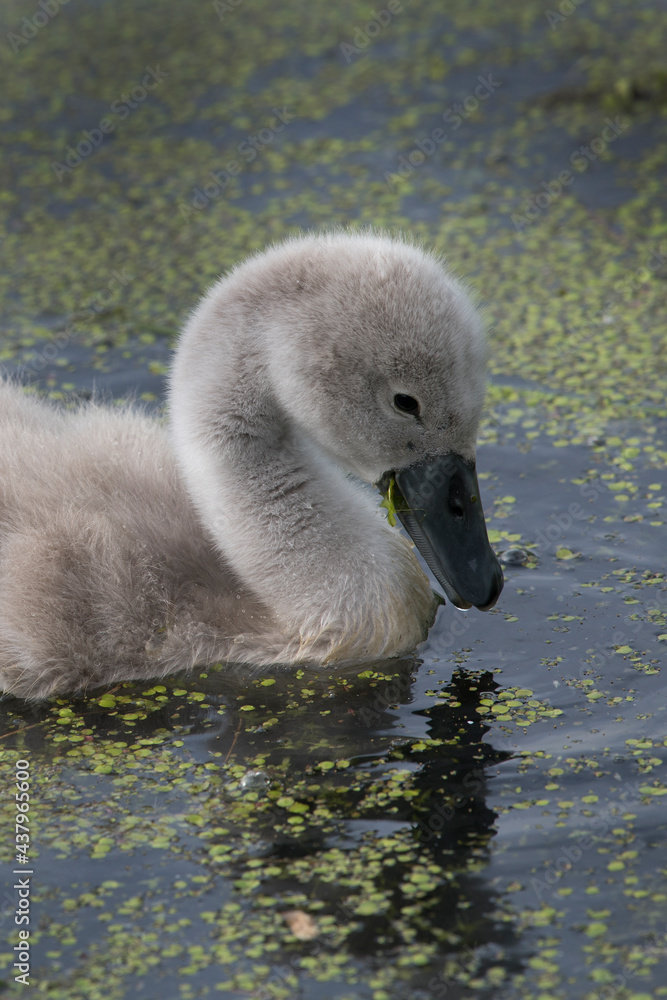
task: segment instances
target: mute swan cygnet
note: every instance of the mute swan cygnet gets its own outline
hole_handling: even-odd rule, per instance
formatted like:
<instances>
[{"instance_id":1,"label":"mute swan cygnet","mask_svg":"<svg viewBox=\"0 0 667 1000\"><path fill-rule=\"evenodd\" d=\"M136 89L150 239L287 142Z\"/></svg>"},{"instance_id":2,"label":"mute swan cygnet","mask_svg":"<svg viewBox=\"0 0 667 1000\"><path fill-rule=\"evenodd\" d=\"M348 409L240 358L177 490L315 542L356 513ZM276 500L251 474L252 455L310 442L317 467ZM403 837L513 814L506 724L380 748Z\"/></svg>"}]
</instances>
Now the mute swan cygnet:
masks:
<instances>
[{"instance_id":1,"label":"mute swan cygnet","mask_svg":"<svg viewBox=\"0 0 667 1000\"><path fill-rule=\"evenodd\" d=\"M480 321L465 292L435 257L410 244L367 232L308 235L289 240L247 260L214 285L190 317L180 338L170 377L171 432L135 408L114 409L90 403L70 412L28 397L9 382L0 385L0 690L34 699L224 660L255 665L368 661L409 652L425 637L439 603L406 540L358 480L390 487L399 515L450 599L458 607L493 607L502 588L502 572L488 541L475 470L475 441L485 387L485 347Z\"/></svg>"}]
</instances>

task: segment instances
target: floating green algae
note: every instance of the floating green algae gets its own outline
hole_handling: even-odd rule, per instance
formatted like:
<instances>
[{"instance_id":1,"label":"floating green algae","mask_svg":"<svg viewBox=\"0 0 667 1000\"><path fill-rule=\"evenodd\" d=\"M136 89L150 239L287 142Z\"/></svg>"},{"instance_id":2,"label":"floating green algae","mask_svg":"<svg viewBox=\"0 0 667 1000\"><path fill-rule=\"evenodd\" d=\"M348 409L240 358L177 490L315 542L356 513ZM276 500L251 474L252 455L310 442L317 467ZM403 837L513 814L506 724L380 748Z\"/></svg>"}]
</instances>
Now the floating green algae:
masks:
<instances>
[{"instance_id":1,"label":"floating green algae","mask_svg":"<svg viewBox=\"0 0 667 1000\"><path fill-rule=\"evenodd\" d=\"M621 1000L665 996L664 722L660 675L666 631L663 547L667 455L664 351L666 268L663 9L605 2L559 7L525 4L406 2L376 37L365 30L374 12L362 3L250 4L68 3L14 50L10 38L39 7L12 0L0 12L6 62L0 177L2 361L57 398L103 385L155 398L180 323L209 283L243 256L302 227L375 225L412 233L437 249L478 290L490 328L491 382L481 434L480 474L492 545L526 550L524 565L510 569L501 608L485 620L441 614L416 673L414 663L330 678L210 672L50 703L43 710L2 703L10 776L18 752L30 755L35 780L37 989L56 998L197 997L201 995L334 996L339 1000L491 994L596 1000L606 988ZM58 179L54 166L111 112L114 131ZM110 108L140 83L149 66L167 74L125 119ZM295 938L282 914L296 909L311 915L320 933L311 943ZM457 110L488 75L499 84L487 99ZM523 487L531 475L554 499L540 508ZM570 526L550 542L551 513ZM238 149L255 136L258 148L252 161ZM616 139L602 140L607 118L616 123Z\"/></svg>"},{"instance_id":2,"label":"floating green algae","mask_svg":"<svg viewBox=\"0 0 667 1000\"><path fill-rule=\"evenodd\" d=\"M365 670L362 678L313 678L306 688L302 671L258 680L244 705L222 707L215 673L143 688L128 683L84 702L54 701L40 711L41 720L27 725L18 711L7 737L20 748L39 731L41 747L31 758L36 821L33 866L74 863L88 874L57 893L38 891L35 906L54 906L59 914L35 932L35 943L49 963L39 974L54 996L96 996L104 986L109 996L122 996L130 983L139 983L159 964L163 976L176 968L187 996L187 976L209 970L220 990L265 989L269 970L295 954L295 941L282 914L300 907L318 923L318 943L293 966L317 980L356 984L360 973L354 941L371 937L378 953L391 952L398 964L400 981L417 969L436 969L442 949L471 934L466 920L457 931L441 929L429 916L447 898L458 898L481 863L481 841L474 839L468 857L455 866L422 849L421 843L438 842L438 825L430 820L435 789L419 787L420 762L456 753L458 738L391 741L382 756L366 745L365 761L343 756L327 734L328 721L294 726L294 713L328 693L325 715L367 708L369 692L385 711L410 675ZM367 832L350 851L328 842L351 820L368 824ZM212 736L208 752L196 760L187 737L195 730ZM214 748L226 715L235 718L225 752ZM174 857L183 874L172 882L160 872L168 857ZM376 991L391 985L391 977L381 964L372 973ZM66 977L72 956L84 948L75 981ZM0 759L9 779L17 753L5 749ZM285 985L277 979L267 995L281 998ZM251 704L258 716L245 724L241 710ZM416 841L408 817L420 824L421 836ZM225 698L233 703L248 697L228 691ZM258 849L266 837L276 845L273 851ZM132 927L144 922L138 941ZM372 832L381 815L383 833ZM461 983L473 972L459 969ZM250 754L249 741L263 750ZM455 810L444 795L442 808ZM344 749L355 747L348 734Z\"/></svg>"}]
</instances>

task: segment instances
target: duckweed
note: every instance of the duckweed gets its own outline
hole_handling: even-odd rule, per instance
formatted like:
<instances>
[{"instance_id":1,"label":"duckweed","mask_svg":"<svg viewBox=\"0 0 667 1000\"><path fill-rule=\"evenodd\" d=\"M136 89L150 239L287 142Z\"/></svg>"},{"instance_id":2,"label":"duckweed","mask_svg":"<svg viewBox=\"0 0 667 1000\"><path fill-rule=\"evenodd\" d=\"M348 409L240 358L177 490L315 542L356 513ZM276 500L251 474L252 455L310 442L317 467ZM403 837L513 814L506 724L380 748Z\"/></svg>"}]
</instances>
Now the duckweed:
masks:
<instances>
[{"instance_id":1,"label":"duckweed","mask_svg":"<svg viewBox=\"0 0 667 1000\"><path fill-rule=\"evenodd\" d=\"M2 130L0 240L8 265L0 276L3 364L66 405L96 386L133 387L146 403L160 398L170 349L181 321L206 286L241 257L304 226L373 225L411 232L439 250L481 294L490 325L490 384L480 438L480 478L492 545L528 554L512 566L500 608L487 619L442 615L416 661L313 678L307 671L252 677L228 667L31 707L2 702L3 776L9 787L17 753L30 758L32 775L36 988L57 1000L122 1000L129 995L315 997L371 1000L499 993L556 1000L614 990L618 1000L665 996L664 696L659 679L667 630L664 565L666 429L664 128L664 10L602 1L563 12L515 2L406 3L376 37L363 36L371 11L356 0L308 7L291 3L90 5L73 0L31 34L36 6L9 0L0 12L7 60ZM76 148L149 67L167 75L76 164ZM458 110L488 72L500 85L466 117ZM610 118L618 135L591 161L576 152L600 136ZM309 942L294 936L284 914L301 911L318 933ZM11 861L12 817L0 811L0 851ZM446 124L447 138L429 153L432 131ZM11 983L11 952L5 945L2 974ZM528 482L536 482L534 511L525 505ZM253 159L238 149L257 136ZM573 179L554 195L564 169ZM243 157L238 174L225 167Z\"/></svg>"}]
</instances>

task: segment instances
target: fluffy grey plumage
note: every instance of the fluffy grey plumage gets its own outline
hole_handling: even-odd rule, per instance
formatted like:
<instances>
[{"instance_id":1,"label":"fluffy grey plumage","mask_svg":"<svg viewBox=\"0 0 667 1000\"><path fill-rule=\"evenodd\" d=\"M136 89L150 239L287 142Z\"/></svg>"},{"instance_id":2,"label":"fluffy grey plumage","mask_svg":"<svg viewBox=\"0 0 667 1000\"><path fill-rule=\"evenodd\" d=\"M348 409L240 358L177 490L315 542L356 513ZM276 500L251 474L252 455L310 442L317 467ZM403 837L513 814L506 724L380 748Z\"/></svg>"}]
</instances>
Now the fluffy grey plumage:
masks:
<instances>
[{"instance_id":1,"label":"fluffy grey plumage","mask_svg":"<svg viewBox=\"0 0 667 1000\"><path fill-rule=\"evenodd\" d=\"M426 635L437 604L408 542L388 524L375 499L345 472L372 483L388 470L405 468L425 456L455 453L471 460L484 390L484 344L479 322L467 295L436 258L411 245L379 235L337 233L292 239L248 260L214 285L187 322L174 361L171 379L171 431L135 409L85 405L73 413L31 398L9 382L0 386L0 689L35 699L124 679L151 677L220 659L253 664L366 660L408 652ZM420 401L420 419L396 410L394 394L409 394Z\"/></svg>"}]
</instances>

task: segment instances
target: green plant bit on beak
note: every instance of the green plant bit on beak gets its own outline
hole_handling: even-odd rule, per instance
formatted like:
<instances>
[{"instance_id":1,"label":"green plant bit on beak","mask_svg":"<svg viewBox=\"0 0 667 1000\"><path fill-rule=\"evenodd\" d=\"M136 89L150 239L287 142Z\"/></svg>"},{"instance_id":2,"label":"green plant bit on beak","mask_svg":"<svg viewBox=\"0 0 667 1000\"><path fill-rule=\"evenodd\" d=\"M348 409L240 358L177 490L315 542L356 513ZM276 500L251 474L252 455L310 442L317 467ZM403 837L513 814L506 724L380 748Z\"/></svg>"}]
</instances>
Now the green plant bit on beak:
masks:
<instances>
[{"instance_id":1,"label":"green plant bit on beak","mask_svg":"<svg viewBox=\"0 0 667 1000\"><path fill-rule=\"evenodd\" d=\"M396 484L395 477L391 475L386 494L383 493L383 498L379 506L387 509L387 521L391 527L395 527L397 523L396 513L398 509L404 509L404 501ZM397 508L397 501L400 506Z\"/></svg>"}]
</instances>

